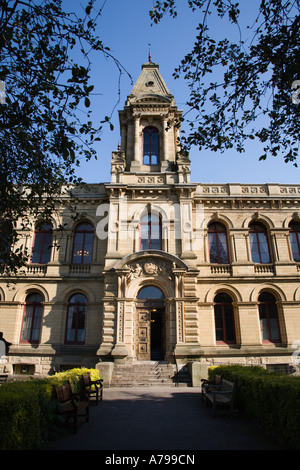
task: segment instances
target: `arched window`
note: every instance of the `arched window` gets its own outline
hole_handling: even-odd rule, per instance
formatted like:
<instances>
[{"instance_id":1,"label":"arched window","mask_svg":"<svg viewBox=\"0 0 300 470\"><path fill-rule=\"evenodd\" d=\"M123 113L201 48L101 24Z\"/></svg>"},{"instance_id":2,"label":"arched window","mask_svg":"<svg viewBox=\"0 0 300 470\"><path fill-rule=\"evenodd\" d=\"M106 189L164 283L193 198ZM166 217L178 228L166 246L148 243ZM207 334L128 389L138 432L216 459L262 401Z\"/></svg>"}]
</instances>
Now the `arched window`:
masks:
<instances>
[{"instance_id":1,"label":"arched window","mask_svg":"<svg viewBox=\"0 0 300 470\"><path fill-rule=\"evenodd\" d=\"M264 292L260 294L258 299L259 303L259 310L260 324L262 340L264 342L280 342L280 332L279 327L277 306L275 297L270 293Z\"/></svg>"},{"instance_id":2,"label":"arched window","mask_svg":"<svg viewBox=\"0 0 300 470\"><path fill-rule=\"evenodd\" d=\"M65 340L66 344L84 344L85 340L86 326L87 302L87 298L83 294L77 293L70 297L68 305L67 319L66 334L66 338Z\"/></svg>"},{"instance_id":3,"label":"arched window","mask_svg":"<svg viewBox=\"0 0 300 470\"><path fill-rule=\"evenodd\" d=\"M251 223L249 226L249 235L250 245L252 260L255 263L260 263L262 264L271 262L270 255L268 237L267 231L264 225L257 223Z\"/></svg>"},{"instance_id":4,"label":"arched window","mask_svg":"<svg viewBox=\"0 0 300 470\"><path fill-rule=\"evenodd\" d=\"M139 292L137 298L140 299L163 299L164 297L163 293L162 292L160 289L154 286L144 286Z\"/></svg>"},{"instance_id":5,"label":"arched window","mask_svg":"<svg viewBox=\"0 0 300 470\"><path fill-rule=\"evenodd\" d=\"M140 226L140 249L143 250L153 249L162 250L162 226L161 219L160 215L154 213L150 211L141 217Z\"/></svg>"},{"instance_id":6,"label":"arched window","mask_svg":"<svg viewBox=\"0 0 300 470\"><path fill-rule=\"evenodd\" d=\"M92 225L88 223L81 223L75 228L74 235L73 247L72 260L72 264L77 264L86 265L91 264L92 260L93 241L94 235L94 230Z\"/></svg>"},{"instance_id":7,"label":"arched window","mask_svg":"<svg viewBox=\"0 0 300 470\"><path fill-rule=\"evenodd\" d=\"M300 262L300 224L297 222L292 222L289 224L290 232L290 241L292 253L294 261L299 262Z\"/></svg>"},{"instance_id":8,"label":"arched window","mask_svg":"<svg viewBox=\"0 0 300 470\"><path fill-rule=\"evenodd\" d=\"M39 293L32 293L27 295L24 310L22 329L20 342L27 343L39 343L40 337L42 320L43 312L43 308L44 296Z\"/></svg>"},{"instance_id":9,"label":"arched window","mask_svg":"<svg viewBox=\"0 0 300 470\"><path fill-rule=\"evenodd\" d=\"M227 236L226 229L224 225L219 223L211 223L208 228L208 239L209 247L210 263L227 264L229 263L228 249Z\"/></svg>"},{"instance_id":10,"label":"arched window","mask_svg":"<svg viewBox=\"0 0 300 470\"><path fill-rule=\"evenodd\" d=\"M159 135L158 130L154 127L146 127L143 132L143 165L159 165Z\"/></svg>"},{"instance_id":11,"label":"arched window","mask_svg":"<svg viewBox=\"0 0 300 470\"><path fill-rule=\"evenodd\" d=\"M215 296L214 303L215 301L214 309L215 323L216 343L235 343L235 337L234 314L231 296L225 293L220 293Z\"/></svg>"},{"instance_id":12,"label":"arched window","mask_svg":"<svg viewBox=\"0 0 300 470\"><path fill-rule=\"evenodd\" d=\"M31 263L36 264L46 264L50 261L51 257L52 245L52 225L48 223L44 223L41 225L36 227L35 232L31 258Z\"/></svg>"}]
</instances>

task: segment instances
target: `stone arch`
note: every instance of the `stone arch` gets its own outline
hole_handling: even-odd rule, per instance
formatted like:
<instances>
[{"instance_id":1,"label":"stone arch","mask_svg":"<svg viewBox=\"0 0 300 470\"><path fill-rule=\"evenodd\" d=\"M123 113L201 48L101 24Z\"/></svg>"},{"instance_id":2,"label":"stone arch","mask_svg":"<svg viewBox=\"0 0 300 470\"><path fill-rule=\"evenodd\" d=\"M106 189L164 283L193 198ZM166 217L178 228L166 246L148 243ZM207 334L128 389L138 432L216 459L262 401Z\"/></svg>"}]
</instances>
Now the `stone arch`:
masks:
<instances>
[{"instance_id":1,"label":"stone arch","mask_svg":"<svg viewBox=\"0 0 300 470\"><path fill-rule=\"evenodd\" d=\"M261 292L267 292L267 291L273 294L277 300L282 301L287 301L286 296L284 292L281 288L276 285L272 283L265 283L258 286L253 289L250 295L250 301L255 302L257 302L259 296Z\"/></svg>"},{"instance_id":2,"label":"stone arch","mask_svg":"<svg viewBox=\"0 0 300 470\"><path fill-rule=\"evenodd\" d=\"M5 294L4 290L0 287L0 301L5 301Z\"/></svg>"},{"instance_id":3,"label":"stone arch","mask_svg":"<svg viewBox=\"0 0 300 470\"><path fill-rule=\"evenodd\" d=\"M85 285L84 288L78 287L77 287L73 285L64 290L64 291L61 296L62 300L63 301L61 302L68 303L70 297L76 293L84 295L87 299L88 303L92 303L96 302L96 298L94 293L90 288Z\"/></svg>"},{"instance_id":4,"label":"stone arch","mask_svg":"<svg viewBox=\"0 0 300 470\"><path fill-rule=\"evenodd\" d=\"M256 213L251 216L250 216L243 220L242 227L248 229L250 223L256 223L254 222L261 223L266 227L267 231L268 230L272 228L275 228L275 225L273 221L268 217L260 213Z\"/></svg>"},{"instance_id":5,"label":"stone arch","mask_svg":"<svg viewBox=\"0 0 300 470\"><path fill-rule=\"evenodd\" d=\"M236 302L242 302L242 297L239 291L234 287L230 285L226 284L221 284L215 286L208 291L205 297L205 302L211 303L214 302L214 299L217 294L222 292L226 293L231 296L233 301Z\"/></svg>"},{"instance_id":6,"label":"stone arch","mask_svg":"<svg viewBox=\"0 0 300 470\"><path fill-rule=\"evenodd\" d=\"M166 203L165 204L159 205L151 203L142 203L137 205L137 207L131 217L131 220L138 221L140 221L141 217L147 210L151 209L151 211L160 215L162 219L162 223L170 220L170 214L166 211L173 210L172 206L168 206L170 205Z\"/></svg>"},{"instance_id":7,"label":"stone arch","mask_svg":"<svg viewBox=\"0 0 300 470\"><path fill-rule=\"evenodd\" d=\"M55 230L58 228L58 224L56 219L54 217L50 216L45 218L46 217L42 217L40 215L34 223L33 226L33 233L35 229L40 223L48 223L52 225L52 229Z\"/></svg>"},{"instance_id":8,"label":"stone arch","mask_svg":"<svg viewBox=\"0 0 300 470\"><path fill-rule=\"evenodd\" d=\"M300 215L299 213L295 213L285 219L282 226L284 228L289 229L289 224L292 222L300 222Z\"/></svg>"},{"instance_id":9,"label":"stone arch","mask_svg":"<svg viewBox=\"0 0 300 470\"><path fill-rule=\"evenodd\" d=\"M189 269L188 265L182 260L178 257L172 254L165 252L157 250L147 250L145 251L141 251L130 254L126 256L116 263L113 269L116 270L123 269L129 266L127 265L133 262L133 261L144 260L148 258L152 258L156 260L166 261L170 263L173 267L178 268L184 269L184 270L188 271Z\"/></svg>"},{"instance_id":10,"label":"stone arch","mask_svg":"<svg viewBox=\"0 0 300 470\"><path fill-rule=\"evenodd\" d=\"M299 302L300 300L300 287L297 287L295 291L293 296L293 300Z\"/></svg>"},{"instance_id":11,"label":"stone arch","mask_svg":"<svg viewBox=\"0 0 300 470\"><path fill-rule=\"evenodd\" d=\"M14 301L19 302L25 302L27 295L33 292L38 292L42 294L43 294L45 302L49 302L49 296L48 292L45 287L39 284L28 284L24 286L15 294L15 295L13 299Z\"/></svg>"},{"instance_id":12,"label":"stone arch","mask_svg":"<svg viewBox=\"0 0 300 470\"><path fill-rule=\"evenodd\" d=\"M228 231L234 228L234 225L230 219L226 216L222 214L217 213L213 213L212 216L206 219L205 218L204 224L205 222L204 228L207 228L209 224L214 223L214 222L217 223L223 224Z\"/></svg>"},{"instance_id":13,"label":"stone arch","mask_svg":"<svg viewBox=\"0 0 300 470\"><path fill-rule=\"evenodd\" d=\"M155 287L162 291L164 298L169 298L174 297L174 287L170 281L165 279L160 276L158 277L150 276L146 278L135 279L127 286L127 290L126 292L129 298L136 299L140 290L144 287L151 286Z\"/></svg>"}]
</instances>

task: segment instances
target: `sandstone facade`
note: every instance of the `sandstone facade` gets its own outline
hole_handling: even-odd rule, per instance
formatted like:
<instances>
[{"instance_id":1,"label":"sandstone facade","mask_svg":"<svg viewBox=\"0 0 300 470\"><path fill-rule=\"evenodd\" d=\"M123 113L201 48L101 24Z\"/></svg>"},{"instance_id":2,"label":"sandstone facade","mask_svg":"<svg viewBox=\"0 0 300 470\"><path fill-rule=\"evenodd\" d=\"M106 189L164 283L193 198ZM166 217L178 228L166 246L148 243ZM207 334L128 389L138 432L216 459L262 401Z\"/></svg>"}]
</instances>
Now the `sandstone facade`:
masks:
<instances>
[{"instance_id":1,"label":"sandstone facade","mask_svg":"<svg viewBox=\"0 0 300 470\"><path fill-rule=\"evenodd\" d=\"M300 185L260 184L196 184L190 182L190 160L180 149L180 112L161 75L157 64L149 62L143 65L140 75L120 114L120 148L111 154L111 183L90 184L82 188L74 188L57 203L57 210L50 222L51 230L20 229L20 244L33 250L32 262L15 277L0 279L0 330L11 345L2 369L12 374L29 373L41 376L56 370L79 366L93 367L100 362L130 362L157 359L181 363L194 360L207 364L232 363L269 365L292 363L300 341L300 246L298 242L300 218ZM52 250L46 246L47 235L52 238Z\"/></svg>"}]
</instances>

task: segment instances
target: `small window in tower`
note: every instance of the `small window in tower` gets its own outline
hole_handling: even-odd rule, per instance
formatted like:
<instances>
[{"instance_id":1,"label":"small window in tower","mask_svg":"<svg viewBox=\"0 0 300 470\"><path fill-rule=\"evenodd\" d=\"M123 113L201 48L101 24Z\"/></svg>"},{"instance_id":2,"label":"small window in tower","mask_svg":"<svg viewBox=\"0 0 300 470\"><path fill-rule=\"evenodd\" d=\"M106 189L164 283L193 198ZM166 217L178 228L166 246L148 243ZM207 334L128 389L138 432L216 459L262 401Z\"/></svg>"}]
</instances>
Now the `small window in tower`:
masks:
<instances>
[{"instance_id":1,"label":"small window in tower","mask_svg":"<svg viewBox=\"0 0 300 470\"><path fill-rule=\"evenodd\" d=\"M158 130L153 127L146 127L143 132L143 165L159 165L159 137Z\"/></svg>"}]
</instances>

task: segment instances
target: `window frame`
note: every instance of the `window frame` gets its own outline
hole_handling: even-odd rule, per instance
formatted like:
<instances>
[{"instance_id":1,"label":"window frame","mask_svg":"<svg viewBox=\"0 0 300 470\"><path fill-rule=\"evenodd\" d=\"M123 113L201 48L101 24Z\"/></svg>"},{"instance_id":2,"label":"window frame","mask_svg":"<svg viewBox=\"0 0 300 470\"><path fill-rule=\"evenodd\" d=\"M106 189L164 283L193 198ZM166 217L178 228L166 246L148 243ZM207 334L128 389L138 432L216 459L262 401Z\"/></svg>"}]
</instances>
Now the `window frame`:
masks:
<instances>
[{"instance_id":1,"label":"window frame","mask_svg":"<svg viewBox=\"0 0 300 470\"><path fill-rule=\"evenodd\" d=\"M26 296L25 303L23 311L23 316L20 337L20 344L38 344L40 343L42 328L42 321L44 313L44 306L45 298L43 294L39 292L31 292ZM32 301L28 301L28 298L35 295L39 295L41 298L41 302ZM33 333L35 329L38 333L38 339L33 339ZM35 323L38 321L39 322L38 327L35 327ZM25 332L27 339L23 339L23 335ZM26 321L28 321L29 325L27 328ZM28 310L32 307L31 311Z\"/></svg>"},{"instance_id":2,"label":"window frame","mask_svg":"<svg viewBox=\"0 0 300 470\"><path fill-rule=\"evenodd\" d=\"M162 250L162 218L160 213L154 212L150 210L148 212L144 212L141 216L139 226L139 241L140 251L157 249L158 250ZM159 238L152 238L153 227L159 227ZM147 227L148 238L142 239L142 228L143 226ZM159 248L153 248L153 240L159 240ZM142 247L143 240L148 240L149 245L146 247ZM158 220L158 222L154 222L152 218L153 214ZM143 223L143 217L147 217L148 219L146 223Z\"/></svg>"},{"instance_id":3,"label":"window frame","mask_svg":"<svg viewBox=\"0 0 300 470\"><path fill-rule=\"evenodd\" d=\"M264 224L263 224L259 222L256 222L249 225L249 238L251 258L251 261L256 264L271 264L272 262L271 252L270 248L269 237L268 231ZM266 239L266 245L268 249L268 261L263 261L262 258L262 242L259 237L259 234L264 234ZM257 249L254 253L253 250L251 240L251 234L255 235L255 245ZM259 261L254 261L254 254L258 254ZM250 227L256 227L254 226L261 227L262 230L258 230Z\"/></svg>"},{"instance_id":4,"label":"window frame","mask_svg":"<svg viewBox=\"0 0 300 470\"><path fill-rule=\"evenodd\" d=\"M72 252L71 265L91 265L92 263L93 252L94 238L94 227L91 223L87 221L88 222L82 222L77 225L74 230L73 235L73 241ZM91 243L91 252L89 253L88 258L85 258L85 247L87 242L86 238L88 234L92 236ZM76 243L76 238L82 233L81 251L81 255L76 255L75 251ZM92 230L80 230L80 226L90 226ZM75 256L79 256L80 261L76 263Z\"/></svg>"},{"instance_id":5,"label":"window frame","mask_svg":"<svg viewBox=\"0 0 300 470\"><path fill-rule=\"evenodd\" d=\"M291 251L292 257L294 262L300 262L300 223L295 221L291 221L289 225L289 236ZM296 258L298 258L299 259L295 259L295 253L293 249L293 246L297 245L297 251ZM296 244L294 240L293 242L291 235L294 234L295 234L296 240ZM294 226L298 227L298 230L292 228Z\"/></svg>"},{"instance_id":6,"label":"window frame","mask_svg":"<svg viewBox=\"0 0 300 470\"><path fill-rule=\"evenodd\" d=\"M260 332L261 336L262 344L276 344L281 343L281 335L279 319L279 314L277 306L277 300L275 296L271 293L266 291L260 293L258 300L258 308L260 327ZM274 339L272 337L272 328L270 322L269 307L271 304L276 310L276 323L278 338ZM261 314L262 312L262 307L264 307L266 315L266 322L268 333L268 339L263 339L263 331L266 330L262 328L262 321L263 319ZM272 301L260 301L260 297L265 294L271 295L274 300Z\"/></svg>"},{"instance_id":7,"label":"window frame","mask_svg":"<svg viewBox=\"0 0 300 470\"><path fill-rule=\"evenodd\" d=\"M215 335L216 345L236 345L236 336L235 319L235 315L232 297L228 293L224 292L218 292L214 298L214 313L215 331ZM230 306L231 311L230 313L231 315L233 339L227 339L228 334L230 329L232 329L228 325L228 320L226 320L225 308ZM216 307L221 307L221 316L222 326L221 328L217 327L216 315L217 315ZM221 295L227 296L230 300L230 302L219 301L215 300ZM219 335L216 333L221 330L223 339L217 339Z\"/></svg>"},{"instance_id":8,"label":"window frame","mask_svg":"<svg viewBox=\"0 0 300 470\"><path fill-rule=\"evenodd\" d=\"M34 237L32 247L30 262L30 264L40 264L44 265L49 263L51 260L53 237L52 238L53 227L50 222L45 222L41 225L41 228L38 226L35 227ZM44 252L45 244L45 238L49 233L51 237L51 243ZM41 241L39 251L34 252L36 243L39 237L41 237ZM47 260L43 262L42 257L47 253ZM38 261L32 260L36 256L38 257ZM43 229L44 226L47 226L47 229Z\"/></svg>"},{"instance_id":9,"label":"window frame","mask_svg":"<svg viewBox=\"0 0 300 470\"><path fill-rule=\"evenodd\" d=\"M88 298L83 294L78 292L73 294L69 297L67 309L66 325L65 332L65 345L84 345L86 340L87 320L87 314ZM78 332L81 328L78 328L80 318L79 317L81 307L84 307L84 318L83 339L78 339ZM73 298L76 298L76 296L84 297L85 301L83 302L76 301L72 301ZM68 339L70 334L74 329L74 339ZM75 329L68 326L75 324ZM71 309L74 309L74 306L76 310L71 312Z\"/></svg>"},{"instance_id":10,"label":"window frame","mask_svg":"<svg viewBox=\"0 0 300 470\"><path fill-rule=\"evenodd\" d=\"M143 152L143 165L150 166L158 166L160 163L160 143L159 132L157 128L153 126L148 126L143 129L143 146L142 144ZM152 141L152 137L153 133L157 135L157 155L151 152L152 146L154 142ZM149 134L149 155L145 151L145 134ZM153 164L152 159L154 158L154 154L157 157L157 161ZM149 157L149 163L145 163L145 156Z\"/></svg>"},{"instance_id":11,"label":"window frame","mask_svg":"<svg viewBox=\"0 0 300 470\"><path fill-rule=\"evenodd\" d=\"M209 255L210 263L213 264L230 264L229 250L228 237L227 230L225 225L219 222L213 222L208 225L208 243ZM222 256L220 248L220 243L223 250L224 248L219 238L218 234L222 234L225 235L226 245L226 261L222 261ZM217 261L212 261L211 256L211 251L212 245L210 239L211 239L210 234L215 236L215 241L217 252ZM217 225L215 229L211 228L213 225ZM222 227L222 230L218 230L218 226Z\"/></svg>"}]
</instances>

